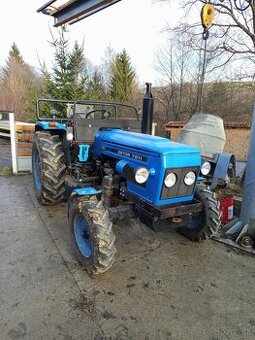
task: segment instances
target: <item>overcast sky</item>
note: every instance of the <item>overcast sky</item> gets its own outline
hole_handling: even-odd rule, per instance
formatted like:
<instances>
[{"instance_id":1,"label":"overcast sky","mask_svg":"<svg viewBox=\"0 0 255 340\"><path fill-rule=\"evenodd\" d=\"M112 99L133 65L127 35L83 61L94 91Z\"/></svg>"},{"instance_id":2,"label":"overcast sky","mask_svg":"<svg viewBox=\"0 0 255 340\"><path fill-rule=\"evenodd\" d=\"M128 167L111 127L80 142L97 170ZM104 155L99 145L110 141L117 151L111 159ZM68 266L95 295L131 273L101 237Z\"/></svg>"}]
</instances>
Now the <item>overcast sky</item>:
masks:
<instances>
[{"instance_id":1,"label":"overcast sky","mask_svg":"<svg viewBox=\"0 0 255 340\"><path fill-rule=\"evenodd\" d=\"M76 24L69 26L69 32L68 36L71 43L76 39L81 43L84 37L85 43L85 55L94 64L100 64L107 46L111 44L112 48L118 52L124 48L128 51L141 83L148 81L156 83L157 75L153 68L153 62L157 50L164 42L165 36L161 32L167 24L174 26L180 16L180 9L165 5L149 0L122 0L109 8L81 21ZM5 0L1 1L0 32L1 32L0 65L3 66L6 60L12 43L16 43L25 61L31 65L39 67L38 56L49 65L51 63L53 50L49 47L50 36L49 27L51 27L54 33L57 29L53 27L53 18L36 12L36 10L48 0Z\"/></svg>"}]
</instances>

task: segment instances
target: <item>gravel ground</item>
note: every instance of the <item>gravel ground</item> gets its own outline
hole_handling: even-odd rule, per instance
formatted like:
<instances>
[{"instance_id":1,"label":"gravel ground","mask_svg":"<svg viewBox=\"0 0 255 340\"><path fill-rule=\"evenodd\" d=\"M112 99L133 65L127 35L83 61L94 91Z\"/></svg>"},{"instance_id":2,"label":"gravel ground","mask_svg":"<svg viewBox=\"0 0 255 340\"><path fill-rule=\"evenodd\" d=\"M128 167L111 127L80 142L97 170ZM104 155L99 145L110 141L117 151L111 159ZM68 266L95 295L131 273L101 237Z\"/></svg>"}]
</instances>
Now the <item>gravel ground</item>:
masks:
<instances>
[{"instance_id":1,"label":"gravel ground","mask_svg":"<svg viewBox=\"0 0 255 340\"><path fill-rule=\"evenodd\" d=\"M218 242L211 240L199 243L192 243L171 229L155 233L140 223L137 218L113 225L116 236L117 255L115 264L107 273L94 279L90 278L77 262L70 239L66 213L66 204L50 207L40 206L35 198L31 176L14 177L0 177L1 196L0 205L0 330L0 340L16 339L97 340L162 340L173 339L244 340L255 339L255 297L254 293L255 258L241 253Z\"/></svg>"},{"instance_id":2,"label":"gravel ground","mask_svg":"<svg viewBox=\"0 0 255 340\"><path fill-rule=\"evenodd\" d=\"M0 168L6 167L10 167L12 166L11 155L11 147L10 142L9 140L1 139L0 137Z\"/></svg>"}]
</instances>

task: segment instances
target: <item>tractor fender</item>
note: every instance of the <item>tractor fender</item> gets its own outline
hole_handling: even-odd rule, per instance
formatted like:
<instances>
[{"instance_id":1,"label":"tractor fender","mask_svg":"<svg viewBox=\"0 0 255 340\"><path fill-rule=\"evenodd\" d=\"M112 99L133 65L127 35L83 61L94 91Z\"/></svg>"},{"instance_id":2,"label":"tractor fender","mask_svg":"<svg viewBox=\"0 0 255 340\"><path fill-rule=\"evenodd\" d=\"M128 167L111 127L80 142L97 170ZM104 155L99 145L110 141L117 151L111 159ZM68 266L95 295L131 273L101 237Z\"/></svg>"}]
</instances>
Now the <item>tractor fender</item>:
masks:
<instances>
[{"instance_id":1,"label":"tractor fender","mask_svg":"<svg viewBox=\"0 0 255 340\"><path fill-rule=\"evenodd\" d=\"M99 194L103 191L99 190L98 190L92 187L87 187L83 188L77 188L73 190L73 192L75 195L82 196L91 196Z\"/></svg>"},{"instance_id":2,"label":"tractor fender","mask_svg":"<svg viewBox=\"0 0 255 340\"><path fill-rule=\"evenodd\" d=\"M53 131L60 135L64 133L66 133L67 129L65 125L65 124L59 122L49 121L38 121L35 125L35 131ZM52 126L52 123L55 123L55 126Z\"/></svg>"},{"instance_id":3,"label":"tractor fender","mask_svg":"<svg viewBox=\"0 0 255 340\"><path fill-rule=\"evenodd\" d=\"M102 190L97 190L96 188L92 187L86 187L82 188L77 188L72 191L68 199L68 217L69 219L70 211L70 202L71 202L73 198L77 197L77 196L82 199L84 196L86 199L86 200L90 199L91 196L96 196L94 195L101 194L102 192Z\"/></svg>"},{"instance_id":4,"label":"tractor fender","mask_svg":"<svg viewBox=\"0 0 255 340\"><path fill-rule=\"evenodd\" d=\"M216 153L214 157L214 161L216 165L215 170L213 176L213 178L221 179L224 180L228 174L229 166L232 162L232 164L234 168L234 172L235 174L236 166L236 162L235 157L233 154L225 153Z\"/></svg>"}]
</instances>

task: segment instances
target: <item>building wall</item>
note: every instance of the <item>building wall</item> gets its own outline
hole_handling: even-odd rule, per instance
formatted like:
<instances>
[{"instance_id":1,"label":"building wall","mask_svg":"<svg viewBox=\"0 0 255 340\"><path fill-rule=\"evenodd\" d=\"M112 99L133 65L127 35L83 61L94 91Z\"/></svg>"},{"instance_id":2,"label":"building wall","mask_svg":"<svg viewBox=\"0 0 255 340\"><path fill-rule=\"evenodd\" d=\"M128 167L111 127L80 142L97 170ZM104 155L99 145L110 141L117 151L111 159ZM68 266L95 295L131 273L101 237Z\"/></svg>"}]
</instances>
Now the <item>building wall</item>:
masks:
<instances>
[{"instance_id":1,"label":"building wall","mask_svg":"<svg viewBox=\"0 0 255 340\"><path fill-rule=\"evenodd\" d=\"M237 160L243 161L247 160L248 147L249 145L250 129L248 128L225 128L226 140L225 146L224 148L224 152L229 153L233 153L235 156ZM171 140L176 141L179 135L181 127L167 127L166 130Z\"/></svg>"},{"instance_id":2,"label":"building wall","mask_svg":"<svg viewBox=\"0 0 255 340\"><path fill-rule=\"evenodd\" d=\"M226 140L226 142L224 150L226 152L233 153L235 156L237 160L243 161L247 160L248 148L249 147L250 129L246 128L237 128L233 129L229 128L225 128Z\"/></svg>"}]
</instances>

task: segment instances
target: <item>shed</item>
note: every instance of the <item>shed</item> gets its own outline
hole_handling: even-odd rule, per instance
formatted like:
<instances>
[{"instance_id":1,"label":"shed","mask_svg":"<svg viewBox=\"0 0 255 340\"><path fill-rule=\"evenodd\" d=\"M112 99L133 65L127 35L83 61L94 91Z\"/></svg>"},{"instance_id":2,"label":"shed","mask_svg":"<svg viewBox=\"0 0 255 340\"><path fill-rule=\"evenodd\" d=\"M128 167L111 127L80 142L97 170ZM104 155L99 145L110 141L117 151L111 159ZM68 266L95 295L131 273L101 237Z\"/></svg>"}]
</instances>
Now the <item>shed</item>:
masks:
<instances>
[{"instance_id":1,"label":"shed","mask_svg":"<svg viewBox=\"0 0 255 340\"><path fill-rule=\"evenodd\" d=\"M226 137L226 141L224 149L224 152L230 153L234 154L237 160L243 161L247 161L247 156L249 143L250 131L251 126L250 123L244 122L243 123L237 122L228 122L224 122L224 126ZM164 125L165 127L166 134L171 140L176 141L179 135L181 128L185 125L187 121L170 121Z\"/></svg>"}]
</instances>

